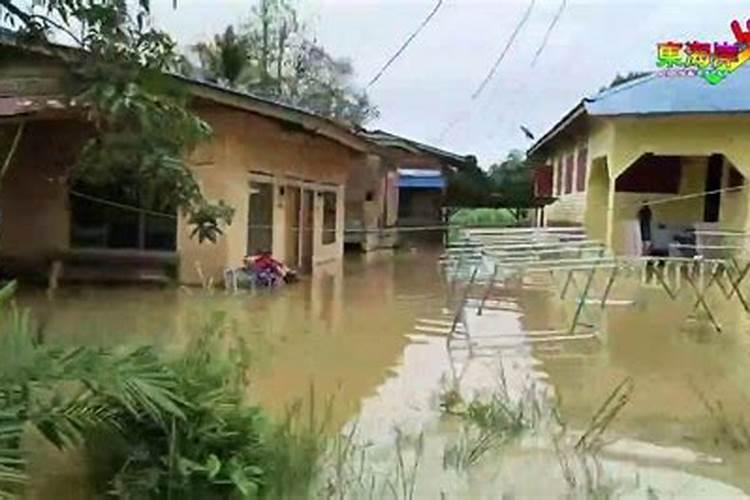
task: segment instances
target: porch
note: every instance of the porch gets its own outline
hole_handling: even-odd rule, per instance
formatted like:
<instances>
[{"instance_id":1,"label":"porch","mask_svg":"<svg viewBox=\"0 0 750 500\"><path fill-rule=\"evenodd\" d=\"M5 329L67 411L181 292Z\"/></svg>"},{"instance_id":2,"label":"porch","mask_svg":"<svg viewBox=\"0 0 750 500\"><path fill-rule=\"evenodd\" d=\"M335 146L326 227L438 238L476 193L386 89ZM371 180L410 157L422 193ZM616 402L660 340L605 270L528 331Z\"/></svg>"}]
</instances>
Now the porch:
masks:
<instances>
[{"instance_id":1,"label":"porch","mask_svg":"<svg viewBox=\"0 0 750 500\"><path fill-rule=\"evenodd\" d=\"M584 223L590 237L603 241L617 254L632 255L642 253L639 213L646 204L651 213L651 248L644 252L654 255L680 255L680 246L696 245L696 231L745 232L748 228L748 191L745 180L750 173L750 151L733 138L739 125L748 126L746 117L696 117L628 118L616 120L601 135L592 137L593 152L587 181Z\"/></svg>"}]
</instances>

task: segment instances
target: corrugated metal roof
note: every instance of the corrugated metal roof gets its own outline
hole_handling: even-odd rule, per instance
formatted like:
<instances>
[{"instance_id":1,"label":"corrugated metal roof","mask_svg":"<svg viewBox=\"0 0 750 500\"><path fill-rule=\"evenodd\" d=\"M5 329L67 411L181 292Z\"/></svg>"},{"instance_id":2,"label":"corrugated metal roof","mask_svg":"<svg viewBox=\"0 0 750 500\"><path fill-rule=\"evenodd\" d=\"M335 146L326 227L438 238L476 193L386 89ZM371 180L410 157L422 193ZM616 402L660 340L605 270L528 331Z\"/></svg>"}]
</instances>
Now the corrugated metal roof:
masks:
<instances>
[{"instance_id":1,"label":"corrugated metal roof","mask_svg":"<svg viewBox=\"0 0 750 500\"><path fill-rule=\"evenodd\" d=\"M698 76L688 77L667 77L653 74L604 91L594 97L584 101L586 111L591 115L627 115L701 113L725 113L750 112L750 62L740 67L716 85L709 84L706 80Z\"/></svg>"},{"instance_id":2,"label":"corrugated metal roof","mask_svg":"<svg viewBox=\"0 0 750 500\"><path fill-rule=\"evenodd\" d=\"M603 91L593 97L585 98L541 137L528 151L528 155L532 155L548 142L569 126L572 121L583 115L600 116L704 114L731 113L750 113L750 61L729 74L720 84L712 85L699 76L683 77L668 77L651 74Z\"/></svg>"},{"instance_id":3,"label":"corrugated metal roof","mask_svg":"<svg viewBox=\"0 0 750 500\"><path fill-rule=\"evenodd\" d=\"M410 139L406 138L381 130L369 130L363 129L358 133L367 140L384 147L393 147L415 153L421 153L431 155L439 158L451 165L459 167L476 163L476 158L471 155L462 155L444 150Z\"/></svg>"}]
</instances>

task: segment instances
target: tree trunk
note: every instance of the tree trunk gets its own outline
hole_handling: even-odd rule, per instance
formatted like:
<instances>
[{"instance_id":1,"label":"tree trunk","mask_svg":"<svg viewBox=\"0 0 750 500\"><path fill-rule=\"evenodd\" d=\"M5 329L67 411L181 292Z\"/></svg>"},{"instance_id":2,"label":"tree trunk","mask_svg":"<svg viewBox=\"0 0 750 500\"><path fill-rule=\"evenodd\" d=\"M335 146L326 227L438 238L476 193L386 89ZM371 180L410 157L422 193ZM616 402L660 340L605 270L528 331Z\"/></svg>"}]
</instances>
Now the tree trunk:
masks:
<instances>
[{"instance_id":1,"label":"tree trunk","mask_svg":"<svg viewBox=\"0 0 750 500\"><path fill-rule=\"evenodd\" d=\"M261 75L261 81L264 88L266 84L267 86L269 73L268 69L269 53L269 34L270 16L268 0L261 0L261 14L262 30Z\"/></svg>"}]
</instances>

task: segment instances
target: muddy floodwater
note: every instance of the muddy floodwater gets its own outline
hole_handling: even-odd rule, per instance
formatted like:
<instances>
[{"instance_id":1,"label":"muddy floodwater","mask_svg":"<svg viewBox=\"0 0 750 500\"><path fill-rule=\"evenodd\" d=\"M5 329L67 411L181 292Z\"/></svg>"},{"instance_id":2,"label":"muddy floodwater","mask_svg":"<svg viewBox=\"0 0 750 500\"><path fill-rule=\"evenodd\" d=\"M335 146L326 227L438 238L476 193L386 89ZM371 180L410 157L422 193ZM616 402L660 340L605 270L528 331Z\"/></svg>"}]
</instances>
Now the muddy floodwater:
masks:
<instances>
[{"instance_id":1,"label":"muddy floodwater","mask_svg":"<svg viewBox=\"0 0 750 500\"><path fill-rule=\"evenodd\" d=\"M190 332L214 311L226 313L252 348L252 398L279 415L292 402L314 400L317 408L331 407L331 426L356 430L357 441L368 447L375 469L385 471L393 464L392 449L395 435L421 437L424 443L413 478L413 498L574 498L597 494L637 498L743 498L750 490L750 335L735 311L716 311L732 325L720 334L709 329L685 327L685 304L670 300L656 287L637 287L626 292L635 303L608 309L594 338L536 342L534 331L563 328L570 311L557 292L544 289L509 291L496 300L505 304L477 315L469 302L465 329L486 335L489 339L472 352L458 345L447 348L445 330L454 314L446 296L449 290L439 272L437 250L353 258L300 283L269 293L245 293L229 296L220 290L116 288L66 288L53 301L36 292L21 293L20 302L33 308L48 342L102 345L154 343L168 349L180 349ZM607 428L597 467L598 487L572 489L549 438L533 434L504 445L463 471L446 466L445 450L460 438L460 424L440 412L439 395L450 383L466 396L493 390L501 377L511 395L540 389L554 401L567 430L582 432L613 389L625 379L633 382L629 400ZM35 496L57 498L76 481L58 481L68 473L64 461L46 470L54 495L41 483Z\"/></svg>"}]
</instances>

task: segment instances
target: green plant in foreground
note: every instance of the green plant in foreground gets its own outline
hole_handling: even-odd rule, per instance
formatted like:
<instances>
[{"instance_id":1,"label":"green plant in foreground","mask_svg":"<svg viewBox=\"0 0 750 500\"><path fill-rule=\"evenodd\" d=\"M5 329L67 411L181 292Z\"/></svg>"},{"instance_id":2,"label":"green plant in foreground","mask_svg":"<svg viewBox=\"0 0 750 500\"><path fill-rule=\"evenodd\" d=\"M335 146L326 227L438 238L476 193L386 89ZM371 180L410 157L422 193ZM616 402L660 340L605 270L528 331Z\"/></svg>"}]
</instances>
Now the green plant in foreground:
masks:
<instances>
[{"instance_id":1,"label":"green plant in foreground","mask_svg":"<svg viewBox=\"0 0 750 500\"><path fill-rule=\"evenodd\" d=\"M27 479L25 453L22 445L24 432L31 426L60 450L84 446L95 490L125 498L284 498L291 490L304 496L318 471L317 462L325 443L322 431L300 426L295 413L279 425L267 419L259 407L245 403L249 358L243 340L230 334L231 326L222 314L213 315L183 355L169 361L149 346L121 351L80 347L63 349L35 341L35 328L28 313L6 305L0 308L0 498L23 494ZM0 298L10 301L14 284L0 290Z\"/></svg>"},{"instance_id":2,"label":"green plant in foreground","mask_svg":"<svg viewBox=\"0 0 750 500\"><path fill-rule=\"evenodd\" d=\"M513 398L509 393L504 371L501 364L496 389L487 397L476 397L467 404L456 386L447 386L439 396L444 413L460 417L463 424L457 441L445 448L443 458L443 467L452 467L459 470L465 469L475 464L487 453L520 436L525 432L535 430L542 418L542 408L553 407L539 392L534 384L530 384L518 398Z\"/></svg>"},{"instance_id":3,"label":"green plant in foreground","mask_svg":"<svg viewBox=\"0 0 750 500\"><path fill-rule=\"evenodd\" d=\"M50 442L61 449L77 446L84 442L86 434L96 429L121 429L119 413L160 419L184 417L181 410L182 403L173 392L175 380L170 371L158 361L154 353L149 348L123 352L99 349L81 348L64 349L42 344L35 339L35 327L28 312L19 310L10 304L16 284L10 283L0 290L0 497L21 494L26 481L26 461L22 443L23 434L27 428L33 427Z\"/></svg>"},{"instance_id":4,"label":"green plant in foreground","mask_svg":"<svg viewBox=\"0 0 750 500\"><path fill-rule=\"evenodd\" d=\"M231 496L246 498L258 496L263 492L265 471L262 466L265 455L262 433L267 423L260 408L245 404L242 391L247 366L241 343L227 335L228 325L223 314L214 314L184 354L169 365L176 377L175 393L186 402L183 418L172 418L167 424L152 418L125 418L123 428L128 438L120 452L123 465L114 479L115 493L126 498L225 498Z\"/></svg>"}]
</instances>

